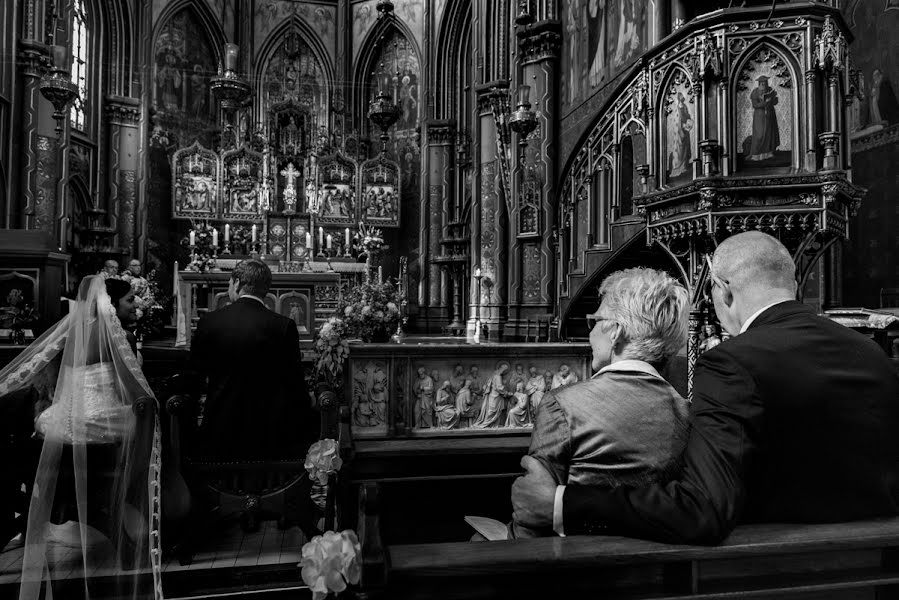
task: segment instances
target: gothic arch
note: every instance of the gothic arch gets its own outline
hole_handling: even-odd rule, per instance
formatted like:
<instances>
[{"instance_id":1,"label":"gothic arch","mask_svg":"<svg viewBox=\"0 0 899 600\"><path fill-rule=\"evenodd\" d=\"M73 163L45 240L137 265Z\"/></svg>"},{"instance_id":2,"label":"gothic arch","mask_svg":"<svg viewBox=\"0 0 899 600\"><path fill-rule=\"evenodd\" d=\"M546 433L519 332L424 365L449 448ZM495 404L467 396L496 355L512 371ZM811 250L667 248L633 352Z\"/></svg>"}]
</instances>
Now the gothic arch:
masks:
<instances>
[{"instance_id":1,"label":"gothic arch","mask_svg":"<svg viewBox=\"0 0 899 600\"><path fill-rule=\"evenodd\" d=\"M101 29L102 60L105 82L103 90L107 95L130 96L132 80L133 41L136 35L133 26L133 21L130 6L126 3L118 2L114 0L85 0L94 14L103 16L99 25Z\"/></svg>"},{"instance_id":2,"label":"gothic arch","mask_svg":"<svg viewBox=\"0 0 899 600\"><path fill-rule=\"evenodd\" d=\"M211 11L207 3L202 0L175 0L167 6L157 20L154 27L152 47L155 52L159 36L170 20L184 9L191 9L200 24L212 45L216 63L221 64L223 59L223 47L227 38L218 20Z\"/></svg>"},{"instance_id":3,"label":"gothic arch","mask_svg":"<svg viewBox=\"0 0 899 600\"><path fill-rule=\"evenodd\" d=\"M800 116L805 110L805 99L802 90L802 71L792 52L779 41L767 36L763 36L753 42L742 52L731 71L728 94L729 105L726 109L729 119L731 147L725 150L736 156L740 149L738 109L737 104L737 94L741 92L740 86L745 84L746 79L742 75L749 62L756 60L760 53L766 50L778 58L783 63L779 66L775 63L775 69L780 69L779 79L788 85L782 86L792 89L790 117L790 149L791 155L790 168L799 170L801 158L804 154L803 137L800 133Z\"/></svg>"},{"instance_id":4,"label":"gothic arch","mask_svg":"<svg viewBox=\"0 0 899 600\"><path fill-rule=\"evenodd\" d=\"M394 32L403 37L414 53L420 67L421 63L421 51L416 42L415 37L405 23L395 18L380 18L371 28L366 36L359 52L353 74L353 86L354 96L352 100L355 109L354 114L362 116L364 122L356 124L362 132L366 129L368 120L363 116L367 114L368 104L368 76L381 49L380 41L388 38Z\"/></svg>"},{"instance_id":5,"label":"gothic arch","mask_svg":"<svg viewBox=\"0 0 899 600\"><path fill-rule=\"evenodd\" d=\"M331 103L334 96L334 87L335 75L333 66L328 57L328 53L320 40L303 20L295 17L290 17L274 28L259 49L251 76L251 81L257 97L256 108L256 121L264 120L264 115L260 112L265 110L264 79L272 61L292 32L298 32L300 41L309 48L322 74L324 93L326 97L325 106L318 109L325 124L330 113Z\"/></svg>"},{"instance_id":6,"label":"gothic arch","mask_svg":"<svg viewBox=\"0 0 899 600\"><path fill-rule=\"evenodd\" d=\"M437 38L436 59L431 70L431 77L436 89L442 91L436 98L435 119L459 119L458 105L464 91L459 89L461 77L459 69L464 68L463 61L471 47L472 11L471 0L455 0L444 13Z\"/></svg>"}]
</instances>

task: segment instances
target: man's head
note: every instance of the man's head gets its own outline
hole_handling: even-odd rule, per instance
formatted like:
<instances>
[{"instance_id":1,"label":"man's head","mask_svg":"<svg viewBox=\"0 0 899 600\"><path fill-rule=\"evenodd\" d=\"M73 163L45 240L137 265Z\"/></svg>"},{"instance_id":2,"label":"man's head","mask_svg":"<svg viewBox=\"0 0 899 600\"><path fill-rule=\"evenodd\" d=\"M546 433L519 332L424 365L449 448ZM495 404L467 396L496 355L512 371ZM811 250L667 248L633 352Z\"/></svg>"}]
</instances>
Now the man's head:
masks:
<instances>
[{"instance_id":1,"label":"man's head","mask_svg":"<svg viewBox=\"0 0 899 600\"><path fill-rule=\"evenodd\" d=\"M737 335L745 321L753 314L765 306L773 303L796 298L797 287L794 262L786 247L772 236L756 231L751 231L732 236L721 243L715 251L711 266L711 293L717 315L725 331L732 335Z\"/></svg>"},{"instance_id":2,"label":"man's head","mask_svg":"<svg viewBox=\"0 0 899 600\"><path fill-rule=\"evenodd\" d=\"M263 299L268 294L272 280L272 275L270 269L264 262L257 259L249 259L239 262L232 272L229 284L229 296L233 302L242 296L248 295Z\"/></svg>"},{"instance_id":3,"label":"man's head","mask_svg":"<svg viewBox=\"0 0 899 600\"><path fill-rule=\"evenodd\" d=\"M119 269L119 264L116 260L110 259L104 262L103 270L106 274L111 275L118 275Z\"/></svg>"},{"instance_id":4,"label":"man's head","mask_svg":"<svg viewBox=\"0 0 899 600\"><path fill-rule=\"evenodd\" d=\"M137 277L141 276L142 268L141 262L137 259L132 259L128 265L128 272L129 270L133 276Z\"/></svg>"}]
</instances>

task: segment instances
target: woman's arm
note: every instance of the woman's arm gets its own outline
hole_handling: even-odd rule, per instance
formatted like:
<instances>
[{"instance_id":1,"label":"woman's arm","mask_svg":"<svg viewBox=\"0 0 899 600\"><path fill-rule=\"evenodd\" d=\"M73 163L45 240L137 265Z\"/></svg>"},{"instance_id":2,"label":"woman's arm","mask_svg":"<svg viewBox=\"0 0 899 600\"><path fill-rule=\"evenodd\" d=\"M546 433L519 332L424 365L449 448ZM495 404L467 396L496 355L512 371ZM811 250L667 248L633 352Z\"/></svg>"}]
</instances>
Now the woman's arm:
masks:
<instances>
[{"instance_id":1,"label":"woman's arm","mask_svg":"<svg viewBox=\"0 0 899 600\"><path fill-rule=\"evenodd\" d=\"M568 475L572 453L570 439L570 427L563 411L556 398L555 393L551 391L544 396L538 408L536 416L528 454L543 463L552 473L557 484L563 485L567 483Z\"/></svg>"}]
</instances>

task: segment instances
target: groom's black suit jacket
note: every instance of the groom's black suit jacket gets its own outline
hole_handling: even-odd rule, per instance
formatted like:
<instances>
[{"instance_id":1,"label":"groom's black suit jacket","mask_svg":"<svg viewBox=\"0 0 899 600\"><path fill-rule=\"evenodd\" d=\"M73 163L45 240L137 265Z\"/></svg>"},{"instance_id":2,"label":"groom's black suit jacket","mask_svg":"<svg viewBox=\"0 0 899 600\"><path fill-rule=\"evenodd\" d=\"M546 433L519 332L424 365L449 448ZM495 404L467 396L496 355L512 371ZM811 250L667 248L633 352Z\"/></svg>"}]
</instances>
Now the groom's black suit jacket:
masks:
<instances>
[{"instance_id":1,"label":"groom's black suit jacket","mask_svg":"<svg viewBox=\"0 0 899 600\"><path fill-rule=\"evenodd\" d=\"M300 364L301 355L297 330L293 321L268 309L256 299L243 297L228 306L209 313L200 320L191 347L192 369L208 379L203 421L194 453L215 459L303 458L309 444L318 437L319 423L312 410L303 371Z\"/></svg>"},{"instance_id":2,"label":"groom's black suit jacket","mask_svg":"<svg viewBox=\"0 0 899 600\"><path fill-rule=\"evenodd\" d=\"M684 457L685 468L679 480L653 486L608 488L567 486L563 497L563 525L566 535L601 531L678 543L716 543L725 537L739 521L789 522L834 522L899 513L899 376L881 348L860 334L830 320L815 315L813 309L792 300L767 309L743 333L705 353L696 365L691 413L692 427Z\"/></svg>"}]
</instances>

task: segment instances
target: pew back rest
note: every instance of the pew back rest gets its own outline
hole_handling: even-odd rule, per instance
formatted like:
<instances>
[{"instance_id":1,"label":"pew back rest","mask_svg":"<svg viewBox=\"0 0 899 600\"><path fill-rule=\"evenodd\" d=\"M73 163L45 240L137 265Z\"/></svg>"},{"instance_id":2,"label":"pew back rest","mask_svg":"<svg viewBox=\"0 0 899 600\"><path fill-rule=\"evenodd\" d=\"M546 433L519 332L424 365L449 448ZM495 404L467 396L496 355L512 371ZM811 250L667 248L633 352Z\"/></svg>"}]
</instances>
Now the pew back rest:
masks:
<instances>
[{"instance_id":1,"label":"pew back rest","mask_svg":"<svg viewBox=\"0 0 899 600\"><path fill-rule=\"evenodd\" d=\"M563 590L590 593L603 592L603 597L722 597L731 595L763 597L800 593L832 593L830 592L899 584L899 518L829 524L767 524L740 526L719 546L672 545L614 536L574 536L494 542L397 545L386 548L387 583L390 598L424 597L439 590L441 597L553 597Z\"/></svg>"}]
</instances>

